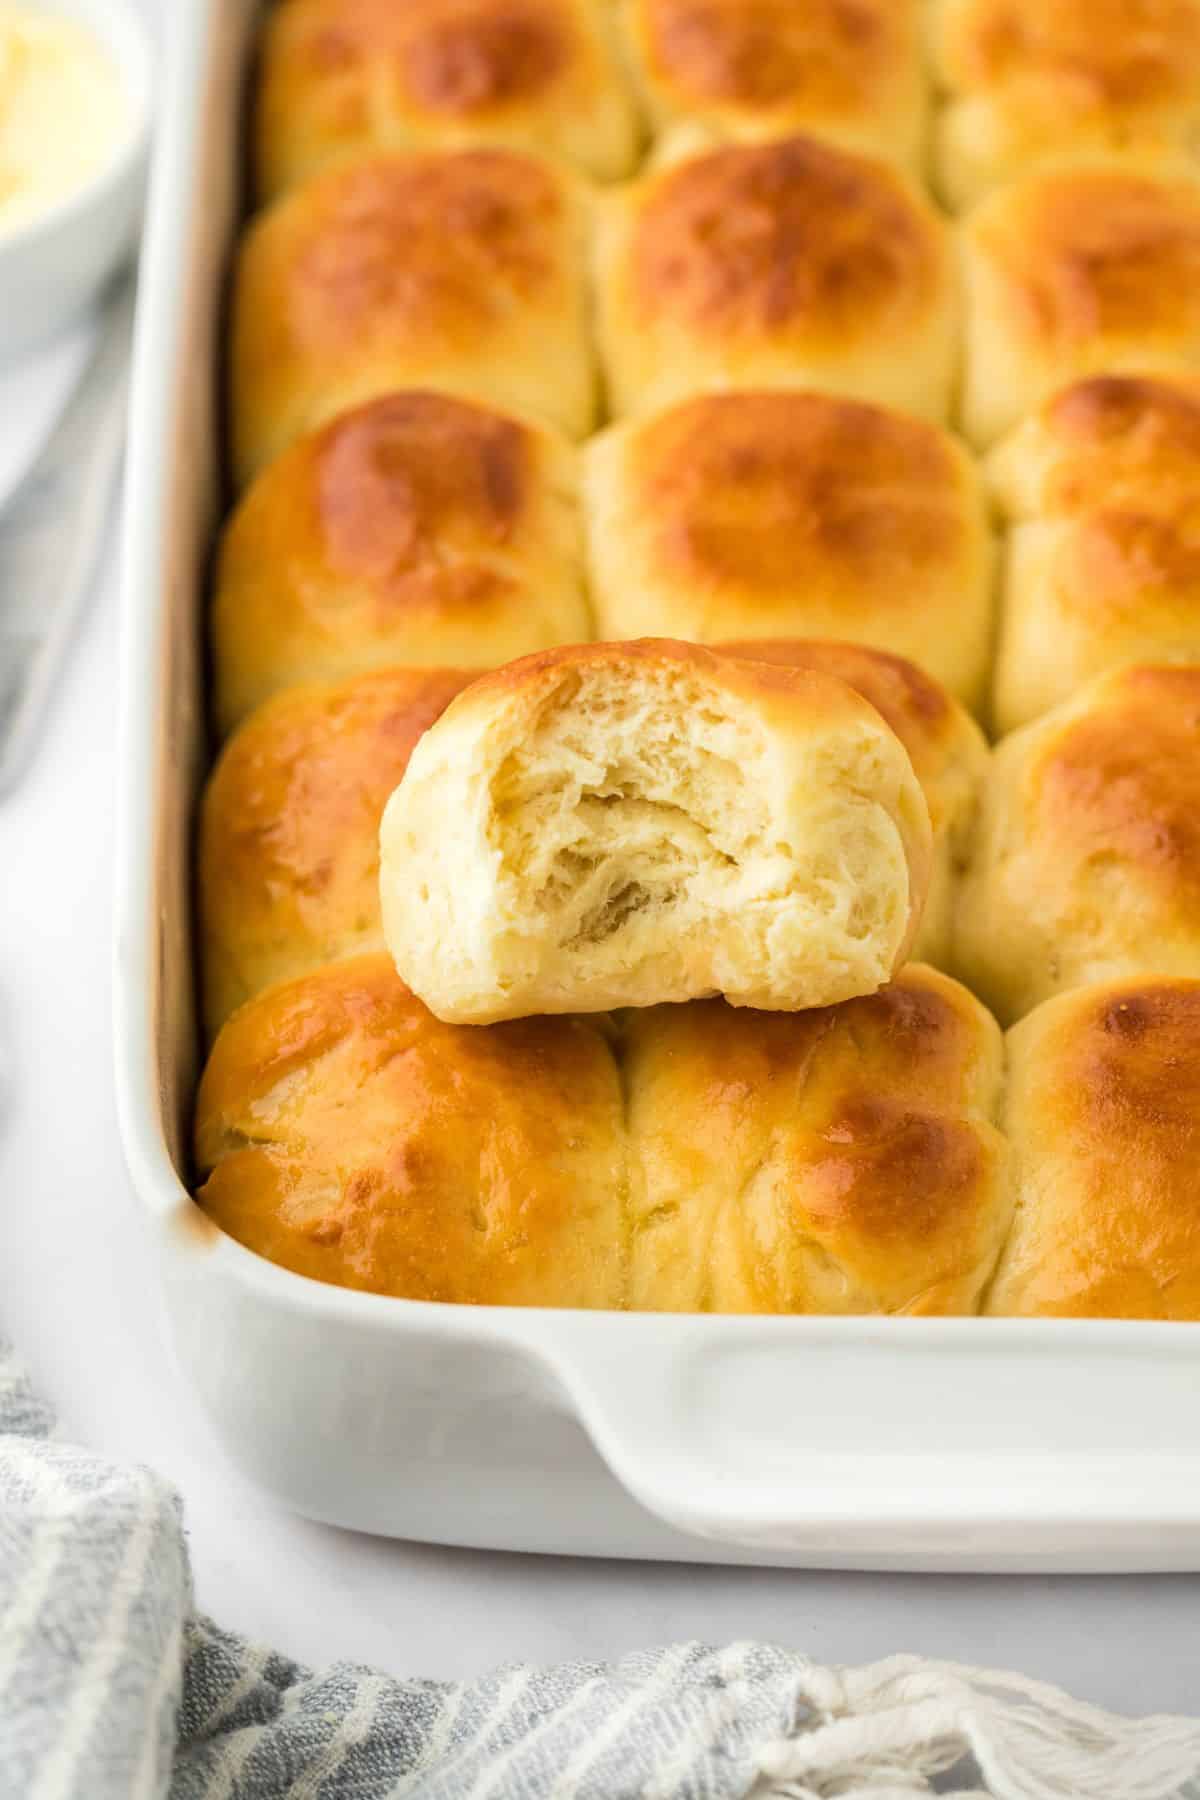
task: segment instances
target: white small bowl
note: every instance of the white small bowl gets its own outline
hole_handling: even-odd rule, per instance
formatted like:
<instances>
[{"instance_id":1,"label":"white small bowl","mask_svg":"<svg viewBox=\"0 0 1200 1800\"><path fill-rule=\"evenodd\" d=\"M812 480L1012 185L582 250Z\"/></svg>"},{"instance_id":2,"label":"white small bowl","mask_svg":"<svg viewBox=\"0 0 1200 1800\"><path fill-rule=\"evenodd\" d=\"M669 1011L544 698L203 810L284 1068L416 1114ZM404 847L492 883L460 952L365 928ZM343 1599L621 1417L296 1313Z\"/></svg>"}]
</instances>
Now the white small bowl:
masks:
<instances>
[{"instance_id":1,"label":"white small bowl","mask_svg":"<svg viewBox=\"0 0 1200 1800\"><path fill-rule=\"evenodd\" d=\"M127 128L104 163L86 181L29 219L0 232L0 362L8 362L59 333L83 311L132 250L140 224L150 143L152 60L146 29L129 0L24 0L38 10L76 20L89 29L114 60L131 108Z\"/></svg>"}]
</instances>

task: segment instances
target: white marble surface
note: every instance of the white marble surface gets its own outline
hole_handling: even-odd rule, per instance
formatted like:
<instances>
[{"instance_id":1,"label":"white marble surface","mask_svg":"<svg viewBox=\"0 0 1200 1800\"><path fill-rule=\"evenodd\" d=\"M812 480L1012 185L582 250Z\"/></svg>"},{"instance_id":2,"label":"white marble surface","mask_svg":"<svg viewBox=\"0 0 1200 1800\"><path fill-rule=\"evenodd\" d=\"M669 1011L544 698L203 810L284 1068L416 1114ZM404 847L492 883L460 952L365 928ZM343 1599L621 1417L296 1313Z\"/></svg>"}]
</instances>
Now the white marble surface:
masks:
<instances>
[{"instance_id":1,"label":"white marble surface","mask_svg":"<svg viewBox=\"0 0 1200 1800\"><path fill-rule=\"evenodd\" d=\"M820 1574L578 1562L454 1551L360 1538L295 1520L258 1496L226 1461L164 1352L154 1277L123 1163L114 1114L111 1067L109 954L115 718L116 573L113 546L61 683L37 757L20 789L0 805L0 1326L16 1338L69 1435L115 1454L152 1462L178 1482L185 1498L199 1604L224 1622L315 1662L338 1655L435 1677L472 1673L504 1659L610 1656L641 1644L680 1637L768 1637L831 1660L861 1661L902 1649L1027 1669L1119 1709L1200 1711L1200 1578L1032 1579ZM0 491L14 478L70 377L76 352L69 346L0 381Z\"/></svg>"}]
</instances>

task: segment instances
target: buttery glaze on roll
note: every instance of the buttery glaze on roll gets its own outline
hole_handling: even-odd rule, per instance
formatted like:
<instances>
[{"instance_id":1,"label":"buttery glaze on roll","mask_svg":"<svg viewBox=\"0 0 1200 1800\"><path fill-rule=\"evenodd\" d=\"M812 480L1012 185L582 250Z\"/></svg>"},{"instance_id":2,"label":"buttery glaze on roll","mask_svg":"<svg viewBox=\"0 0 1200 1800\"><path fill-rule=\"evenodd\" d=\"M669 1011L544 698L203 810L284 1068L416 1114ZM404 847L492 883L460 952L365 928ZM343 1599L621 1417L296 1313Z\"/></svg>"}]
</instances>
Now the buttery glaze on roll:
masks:
<instances>
[{"instance_id":1,"label":"buttery glaze on roll","mask_svg":"<svg viewBox=\"0 0 1200 1800\"><path fill-rule=\"evenodd\" d=\"M631 1184L633 1245L630 1303L636 1309L764 1313L972 1313L994 1266L1011 1214L1006 1148L996 1127L1001 1067L1000 1033L994 1021L962 987L930 970L911 965L876 995L797 1014L733 1012L719 1000L632 1012L625 1017L624 1078L641 1179Z\"/></svg>"},{"instance_id":2,"label":"buttery glaze on roll","mask_svg":"<svg viewBox=\"0 0 1200 1800\"><path fill-rule=\"evenodd\" d=\"M921 157L927 97L915 0L812 0L621 0L621 14L634 67L656 130L682 119L695 119L726 136L749 137L777 135L799 129L889 157L917 170Z\"/></svg>"},{"instance_id":3,"label":"buttery glaze on roll","mask_svg":"<svg viewBox=\"0 0 1200 1800\"><path fill-rule=\"evenodd\" d=\"M622 192L601 196L597 244L599 342L613 414L650 411L698 391L736 386L809 387L894 405L940 421L947 417L957 354L959 321L956 267L947 226L908 178L885 161L844 150L815 137L795 135L767 143L709 148L705 138L683 127L660 164Z\"/></svg>"},{"instance_id":4,"label":"buttery glaze on roll","mask_svg":"<svg viewBox=\"0 0 1200 1800\"><path fill-rule=\"evenodd\" d=\"M1017 1200L1014 1223L985 1311L1005 1315L1200 1320L1200 981L1155 977L1090 987L1046 1002L1009 1033L1006 1123L1012 1141Z\"/></svg>"},{"instance_id":5,"label":"buttery glaze on roll","mask_svg":"<svg viewBox=\"0 0 1200 1800\"><path fill-rule=\"evenodd\" d=\"M969 205L991 187L1057 154L1082 150L1195 151L1200 105L1200 0L936 0L932 36L937 75L949 98L939 117L935 162L938 189L953 208Z\"/></svg>"},{"instance_id":6,"label":"buttery glaze on roll","mask_svg":"<svg viewBox=\"0 0 1200 1800\"><path fill-rule=\"evenodd\" d=\"M1180 159L1115 157L1057 163L1004 186L975 209L964 225L967 333L962 426L973 443L986 447L1069 380L1100 372L1185 370L1200 363L1200 166Z\"/></svg>"},{"instance_id":7,"label":"buttery glaze on roll","mask_svg":"<svg viewBox=\"0 0 1200 1800\"><path fill-rule=\"evenodd\" d=\"M212 615L216 710L222 732L280 688L402 664L487 668L535 650L592 636L576 498L576 462L574 448L552 430L450 396L416 390L387 395L352 410L291 446L253 482L224 531Z\"/></svg>"},{"instance_id":8,"label":"buttery glaze on roll","mask_svg":"<svg viewBox=\"0 0 1200 1800\"><path fill-rule=\"evenodd\" d=\"M457 147L473 143L495 143L562 156L596 177L614 179L630 171L638 145L635 109L617 57L607 0L380 0L281 0L266 19L261 45L256 131L259 189L269 199L340 155L377 147Z\"/></svg>"},{"instance_id":9,"label":"buttery glaze on roll","mask_svg":"<svg viewBox=\"0 0 1200 1800\"><path fill-rule=\"evenodd\" d=\"M928 805L932 831L932 856L928 891L912 953L913 957L941 968L949 967L956 896L981 784L988 765L988 746L981 730L962 706L913 662L869 647L835 641L790 639L734 642L715 646L723 653L750 660L818 670L844 680L875 707L906 749Z\"/></svg>"},{"instance_id":10,"label":"buttery glaze on roll","mask_svg":"<svg viewBox=\"0 0 1200 1800\"><path fill-rule=\"evenodd\" d=\"M202 1179L198 1201L221 1228L254 1251L300 1274L352 1288L422 1300L610 1309L624 1304L626 1285L622 1192L626 1166L621 1085L603 1021L535 1018L482 1031L442 1025L404 988L385 954L341 961L272 988L233 1015L220 1034L203 1077L197 1103L196 1160Z\"/></svg>"},{"instance_id":11,"label":"buttery glaze on roll","mask_svg":"<svg viewBox=\"0 0 1200 1800\"><path fill-rule=\"evenodd\" d=\"M720 992L736 1005L786 1009L825 1004L879 988L905 960L916 932L928 882L931 842L928 809L905 749L874 708L833 675L729 659L681 642L648 641L564 648L525 658L472 684L416 746L381 825L381 896L386 941L402 976L441 1019L469 1022L674 1001Z\"/></svg>"},{"instance_id":12,"label":"buttery glaze on roll","mask_svg":"<svg viewBox=\"0 0 1200 1800\"><path fill-rule=\"evenodd\" d=\"M1014 729L1059 703L1104 670L1140 661L1180 659L1200 663L1200 375L1171 377L1096 376L1064 388L997 446L988 462L991 489L1009 524L993 706L994 721L1001 731Z\"/></svg>"},{"instance_id":13,"label":"buttery glaze on roll","mask_svg":"<svg viewBox=\"0 0 1200 1800\"><path fill-rule=\"evenodd\" d=\"M386 801L403 774L415 742L473 676L463 671L403 668L360 676L339 685L295 688L278 695L253 714L226 745L207 784L202 804L198 870L206 1021L211 1035L235 1008L269 984L345 956L384 947L379 904L379 824Z\"/></svg>"},{"instance_id":14,"label":"buttery glaze on roll","mask_svg":"<svg viewBox=\"0 0 1200 1800\"><path fill-rule=\"evenodd\" d=\"M1007 738L994 751L982 789L973 848L960 890L955 949L956 969L1004 1021L1011 1021L1057 993L1087 983L1143 974L1200 976L1200 667L1138 665L1102 676L1072 700Z\"/></svg>"},{"instance_id":15,"label":"buttery glaze on roll","mask_svg":"<svg viewBox=\"0 0 1200 1800\"><path fill-rule=\"evenodd\" d=\"M902 413L822 393L760 390L694 397L653 416L616 425L587 446L584 464L584 490L593 594L600 636L670 635L694 640L813 635L858 641L914 658L965 703L978 707L984 699L992 637L992 547L984 495L973 460L947 431Z\"/></svg>"},{"instance_id":16,"label":"buttery glaze on roll","mask_svg":"<svg viewBox=\"0 0 1200 1800\"><path fill-rule=\"evenodd\" d=\"M417 383L543 419L578 437L593 421L594 383L586 315L584 198L573 178L547 161L503 148L439 153L377 152L334 165L283 198L253 223L242 240L235 273L231 353L234 460L241 483L301 434L367 399Z\"/></svg>"},{"instance_id":17,"label":"buttery glaze on roll","mask_svg":"<svg viewBox=\"0 0 1200 1800\"><path fill-rule=\"evenodd\" d=\"M246 1247L305 1276L386 1295L467 1303L710 1311L947 1313L971 1311L990 1272L1010 1213L1004 1147L991 1122L1000 1062L997 1027L963 989L930 971L909 966L883 993L836 1008L786 1016L731 1012L721 1001L633 1012L622 1022L545 1017L478 1028L441 1024L407 990L384 955L343 961L267 991L235 1014L220 1034L200 1088L196 1140L201 1206Z\"/></svg>"}]
</instances>

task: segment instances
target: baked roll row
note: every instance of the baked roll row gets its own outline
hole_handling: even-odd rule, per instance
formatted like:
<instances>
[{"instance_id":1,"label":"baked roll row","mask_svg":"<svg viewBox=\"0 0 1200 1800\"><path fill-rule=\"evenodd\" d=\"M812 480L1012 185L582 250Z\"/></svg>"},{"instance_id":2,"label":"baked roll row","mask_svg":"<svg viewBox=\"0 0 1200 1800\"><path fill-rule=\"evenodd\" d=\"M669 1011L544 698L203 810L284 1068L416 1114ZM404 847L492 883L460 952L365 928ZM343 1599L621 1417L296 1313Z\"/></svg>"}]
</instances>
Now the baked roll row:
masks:
<instances>
[{"instance_id":1,"label":"baked roll row","mask_svg":"<svg viewBox=\"0 0 1200 1800\"><path fill-rule=\"evenodd\" d=\"M880 651L834 642L777 641L729 646L741 656L836 674L871 702L901 739L925 794L933 830L932 876L914 953L960 975L1006 1023L1060 992L1105 979L1158 972L1200 978L1200 666L1143 663L1107 674L988 753L980 731L961 707L914 665ZM228 743L210 780L201 817L200 882L207 1019L213 1032L234 1008L272 982L383 943L378 898L378 832L381 815L418 738L471 678L469 671L396 669L279 694L253 715Z\"/></svg>"},{"instance_id":2,"label":"baked roll row","mask_svg":"<svg viewBox=\"0 0 1200 1800\"><path fill-rule=\"evenodd\" d=\"M270 983L383 943L379 891L379 827L385 805L404 774L416 742L472 677L467 671L397 669L280 693L255 713L230 740L217 763L203 802L199 862L206 1015L212 1033L232 1010ZM868 700L901 741L924 794L934 838L928 888L915 945L918 955L943 962L949 955L952 899L986 753L983 735L961 707L912 664L884 653L833 642L777 642L727 647L745 658L837 676Z\"/></svg>"},{"instance_id":3,"label":"baked roll row","mask_svg":"<svg viewBox=\"0 0 1200 1800\"><path fill-rule=\"evenodd\" d=\"M961 985L915 963L878 994L803 1013L749 1013L710 1000L586 1018L538 1018L484 1027L442 1025L407 991L385 954L349 959L272 988L236 1014L219 1037L199 1091L196 1140L200 1203L220 1227L253 1250L306 1276L386 1295L462 1303L758 1313L1023 1314L1191 1319L1200 1318L1200 1242L1194 1185L1200 1146L1200 981L1164 978L1086 988L1045 1004L1002 1041L995 1021Z\"/></svg>"},{"instance_id":4,"label":"baked roll row","mask_svg":"<svg viewBox=\"0 0 1200 1800\"><path fill-rule=\"evenodd\" d=\"M645 136L685 118L735 139L808 130L930 172L943 201L957 209L1008 176L1064 151L1125 148L1193 150L1200 116L1200 7L1195 0L936 0L929 7L913 0L741 0L425 0L418 6L386 0L281 0L267 20L256 122L258 189L268 199L340 155L377 146L448 147L482 141L547 151L606 181L632 173Z\"/></svg>"},{"instance_id":5,"label":"baked roll row","mask_svg":"<svg viewBox=\"0 0 1200 1800\"><path fill-rule=\"evenodd\" d=\"M331 166L259 216L243 238L235 277L231 356L234 463L241 484L303 433L369 398L416 384L534 416L579 439L600 423L600 375L610 415L646 412L698 392L741 387L813 388L904 409L943 424L954 414L973 443L986 447L1069 380L1098 371L1194 369L1200 361L1200 168L1181 157L1087 159L1047 166L996 191L955 231L895 165L807 136L714 147L685 127L635 183L599 194L552 161L509 149L374 151Z\"/></svg>"},{"instance_id":6,"label":"baked roll row","mask_svg":"<svg viewBox=\"0 0 1200 1800\"><path fill-rule=\"evenodd\" d=\"M1200 658L1200 377L1096 376L1068 386L997 446L981 472L949 433L904 413L815 393L759 390L704 396L611 428L579 452L549 428L451 396L413 389L371 401L297 441L253 483L227 526L219 558L212 621L217 718L222 733L280 688L402 665L485 669L546 647L598 637L670 636L702 642L804 635L859 642L914 659L974 711L1005 732L1047 711L1104 670L1137 660ZM1004 529L997 619L989 502Z\"/></svg>"}]
</instances>

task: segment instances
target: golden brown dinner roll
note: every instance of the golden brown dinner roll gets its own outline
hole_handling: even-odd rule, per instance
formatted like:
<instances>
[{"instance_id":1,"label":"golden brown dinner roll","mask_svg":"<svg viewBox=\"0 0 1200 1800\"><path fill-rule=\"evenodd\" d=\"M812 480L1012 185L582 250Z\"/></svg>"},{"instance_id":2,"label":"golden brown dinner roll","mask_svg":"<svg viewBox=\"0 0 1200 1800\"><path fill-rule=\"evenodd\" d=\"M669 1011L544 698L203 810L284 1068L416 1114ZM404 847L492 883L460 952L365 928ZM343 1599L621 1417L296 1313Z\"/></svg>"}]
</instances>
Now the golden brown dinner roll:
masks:
<instances>
[{"instance_id":1,"label":"golden brown dinner roll","mask_svg":"<svg viewBox=\"0 0 1200 1800\"><path fill-rule=\"evenodd\" d=\"M922 420L856 401L810 392L752 391L694 397L651 417L614 426L586 448L584 481L593 592L600 636L613 638L652 634L706 641L781 635L824 636L860 641L913 657L971 706L983 702L992 636L991 543L984 497L973 461L949 434Z\"/></svg>"},{"instance_id":2,"label":"golden brown dinner roll","mask_svg":"<svg viewBox=\"0 0 1200 1800\"><path fill-rule=\"evenodd\" d=\"M301 1274L353 1288L416 1299L515 1305L618 1307L624 1299L623 1182L625 1163L620 1081L603 1027L579 1020L530 1020L481 1031L441 1026L403 986L385 954L339 962L268 991L234 1014L218 1038L199 1091L196 1134L201 1204L218 1225L247 1247Z\"/></svg>"},{"instance_id":3,"label":"golden brown dinner roll","mask_svg":"<svg viewBox=\"0 0 1200 1800\"><path fill-rule=\"evenodd\" d=\"M294 443L254 481L226 528L220 552L212 620L217 713L222 731L279 688L402 664L487 668L536 649L591 637L576 500L575 452L556 432L447 395L410 390L371 401Z\"/></svg>"},{"instance_id":4,"label":"golden brown dinner roll","mask_svg":"<svg viewBox=\"0 0 1200 1800\"><path fill-rule=\"evenodd\" d=\"M948 229L909 179L889 164L800 134L769 143L700 149L685 131L668 161L618 193L603 196L597 240L598 326L612 412L650 411L697 391L747 385L812 387L904 407L940 421L947 415L957 350L958 293Z\"/></svg>"},{"instance_id":5,"label":"golden brown dinner roll","mask_svg":"<svg viewBox=\"0 0 1200 1800\"><path fill-rule=\"evenodd\" d=\"M999 1028L967 990L928 969L910 965L882 992L832 1008L793 1014L734 1013L719 1000L632 1013L625 1019L627 1116L643 1174L631 1187L633 1237L630 1305L681 1311L935 1314L972 1312L992 1270L1011 1213L1005 1146L994 1124L1002 1059Z\"/></svg>"},{"instance_id":6,"label":"golden brown dinner roll","mask_svg":"<svg viewBox=\"0 0 1200 1800\"><path fill-rule=\"evenodd\" d=\"M443 1019L478 1022L539 1012L589 1011L722 993L737 1005L789 1008L822 1004L878 988L903 961L913 941L926 891L930 853L929 813L906 751L873 707L832 675L730 659L682 642L646 641L565 648L525 658L472 684L420 741L383 817L381 885L385 938L403 977Z\"/></svg>"},{"instance_id":7,"label":"golden brown dinner roll","mask_svg":"<svg viewBox=\"0 0 1200 1800\"><path fill-rule=\"evenodd\" d=\"M1096 157L1047 167L1001 188L972 213L964 226L967 288L963 428L977 445L989 444L1069 380L1095 372L1184 368L1200 363L1200 169L1182 160Z\"/></svg>"},{"instance_id":8,"label":"golden brown dinner roll","mask_svg":"<svg viewBox=\"0 0 1200 1800\"><path fill-rule=\"evenodd\" d=\"M440 153L376 153L330 167L261 215L242 240L235 277L231 346L234 453L238 480L245 481L300 434L366 399L410 385L449 390L544 419L577 436L588 431L595 401L586 320L583 197L570 178L547 161L505 149Z\"/></svg>"},{"instance_id":9,"label":"golden brown dinner roll","mask_svg":"<svg viewBox=\"0 0 1200 1800\"><path fill-rule=\"evenodd\" d=\"M206 1019L212 1034L234 1008L264 987L340 957L383 947L379 902L378 828L385 803L404 772L414 743L472 677L461 671L403 668L356 677L340 685L294 689L276 696L251 716L226 746L210 779L202 805L198 868Z\"/></svg>"},{"instance_id":10,"label":"golden brown dinner roll","mask_svg":"<svg viewBox=\"0 0 1200 1800\"><path fill-rule=\"evenodd\" d=\"M994 752L982 790L972 854L960 890L955 957L958 971L1003 1020L1013 1020L1052 995L1088 982L1141 974L1200 975L1200 667L1139 665L1105 674L1067 703L1004 740Z\"/></svg>"},{"instance_id":11,"label":"golden brown dinner roll","mask_svg":"<svg viewBox=\"0 0 1200 1800\"><path fill-rule=\"evenodd\" d=\"M950 101L940 114L935 163L939 190L954 208L970 204L991 186L1055 154L1080 150L1196 150L1200 115L1200 0L935 0L932 37L937 73Z\"/></svg>"},{"instance_id":12,"label":"golden brown dinner roll","mask_svg":"<svg viewBox=\"0 0 1200 1800\"><path fill-rule=\"evenodd\" d=\"M926 90L915 0L735 0L620 0L632 60L652 119L659 130L681 118L697 119L722 133L741 137L773 135L801 128L917 167L920 162L926 110Z\"/></svg>"},{"instance_id":13,"label":"golden brown dinner roll","mask_svg":"<svg viewBox=\"0 0 1200 1800\"><path fill-rule=\"evenodd\" d=\"M268 16L263 33L256 121L259 190L270 198L340 154L378 147L458 147L473 143L497 143L561 155L601 178L616 178L630 170L637 149L637 129L632 99L619 66L607 0L380 0L283 0Z\"/></svg>"},{"instance_id":14,"label":"golden brown dinner roll","mask_svg":"<svg viewBox=\"0 0 1200 1800\"><path fill-rule=\"evenodd\" d=\"M992 714L1000 730L1011 730L1058 703L1103 670L1137 661L1183 659L1200 662L1200 375L1165 378L1108 375L1088 378L1060 391L997 446L988 463L993 493L1010 523Z\"/></svg>"},{"instance_id":15,"label":"golden brown dinner roll","mask_svg":"<svg viewBox=\"0 0 1200 1800\"><path fill-rule=\"evenodd\" d=\"M912 955L943 968L950 959L954 901L981 783L988 761L987 745L979 726L949 694L910 660L868 647L830 640L791 640L730 642L716 647L725 654L787 666L814 668L844 680L873 705L904 745L926 798L932 829L932 859L928 892Z\"/></svg>"},{"instance_id":16,"label":"golden brown dinner roll","mask_svg":"<svg viewBox=\"0 0 1200 1800\"><path fill-rule=\"evenodd\" d=\"M1010 1033L1006 1123L1012 1147L1016 1200L1013 1228L985 1307L990 1314L1197 1320L1200 1314L1200 981L1155 977L1088 987L1045 1003Z\"/></svg>"}]
</instances>

